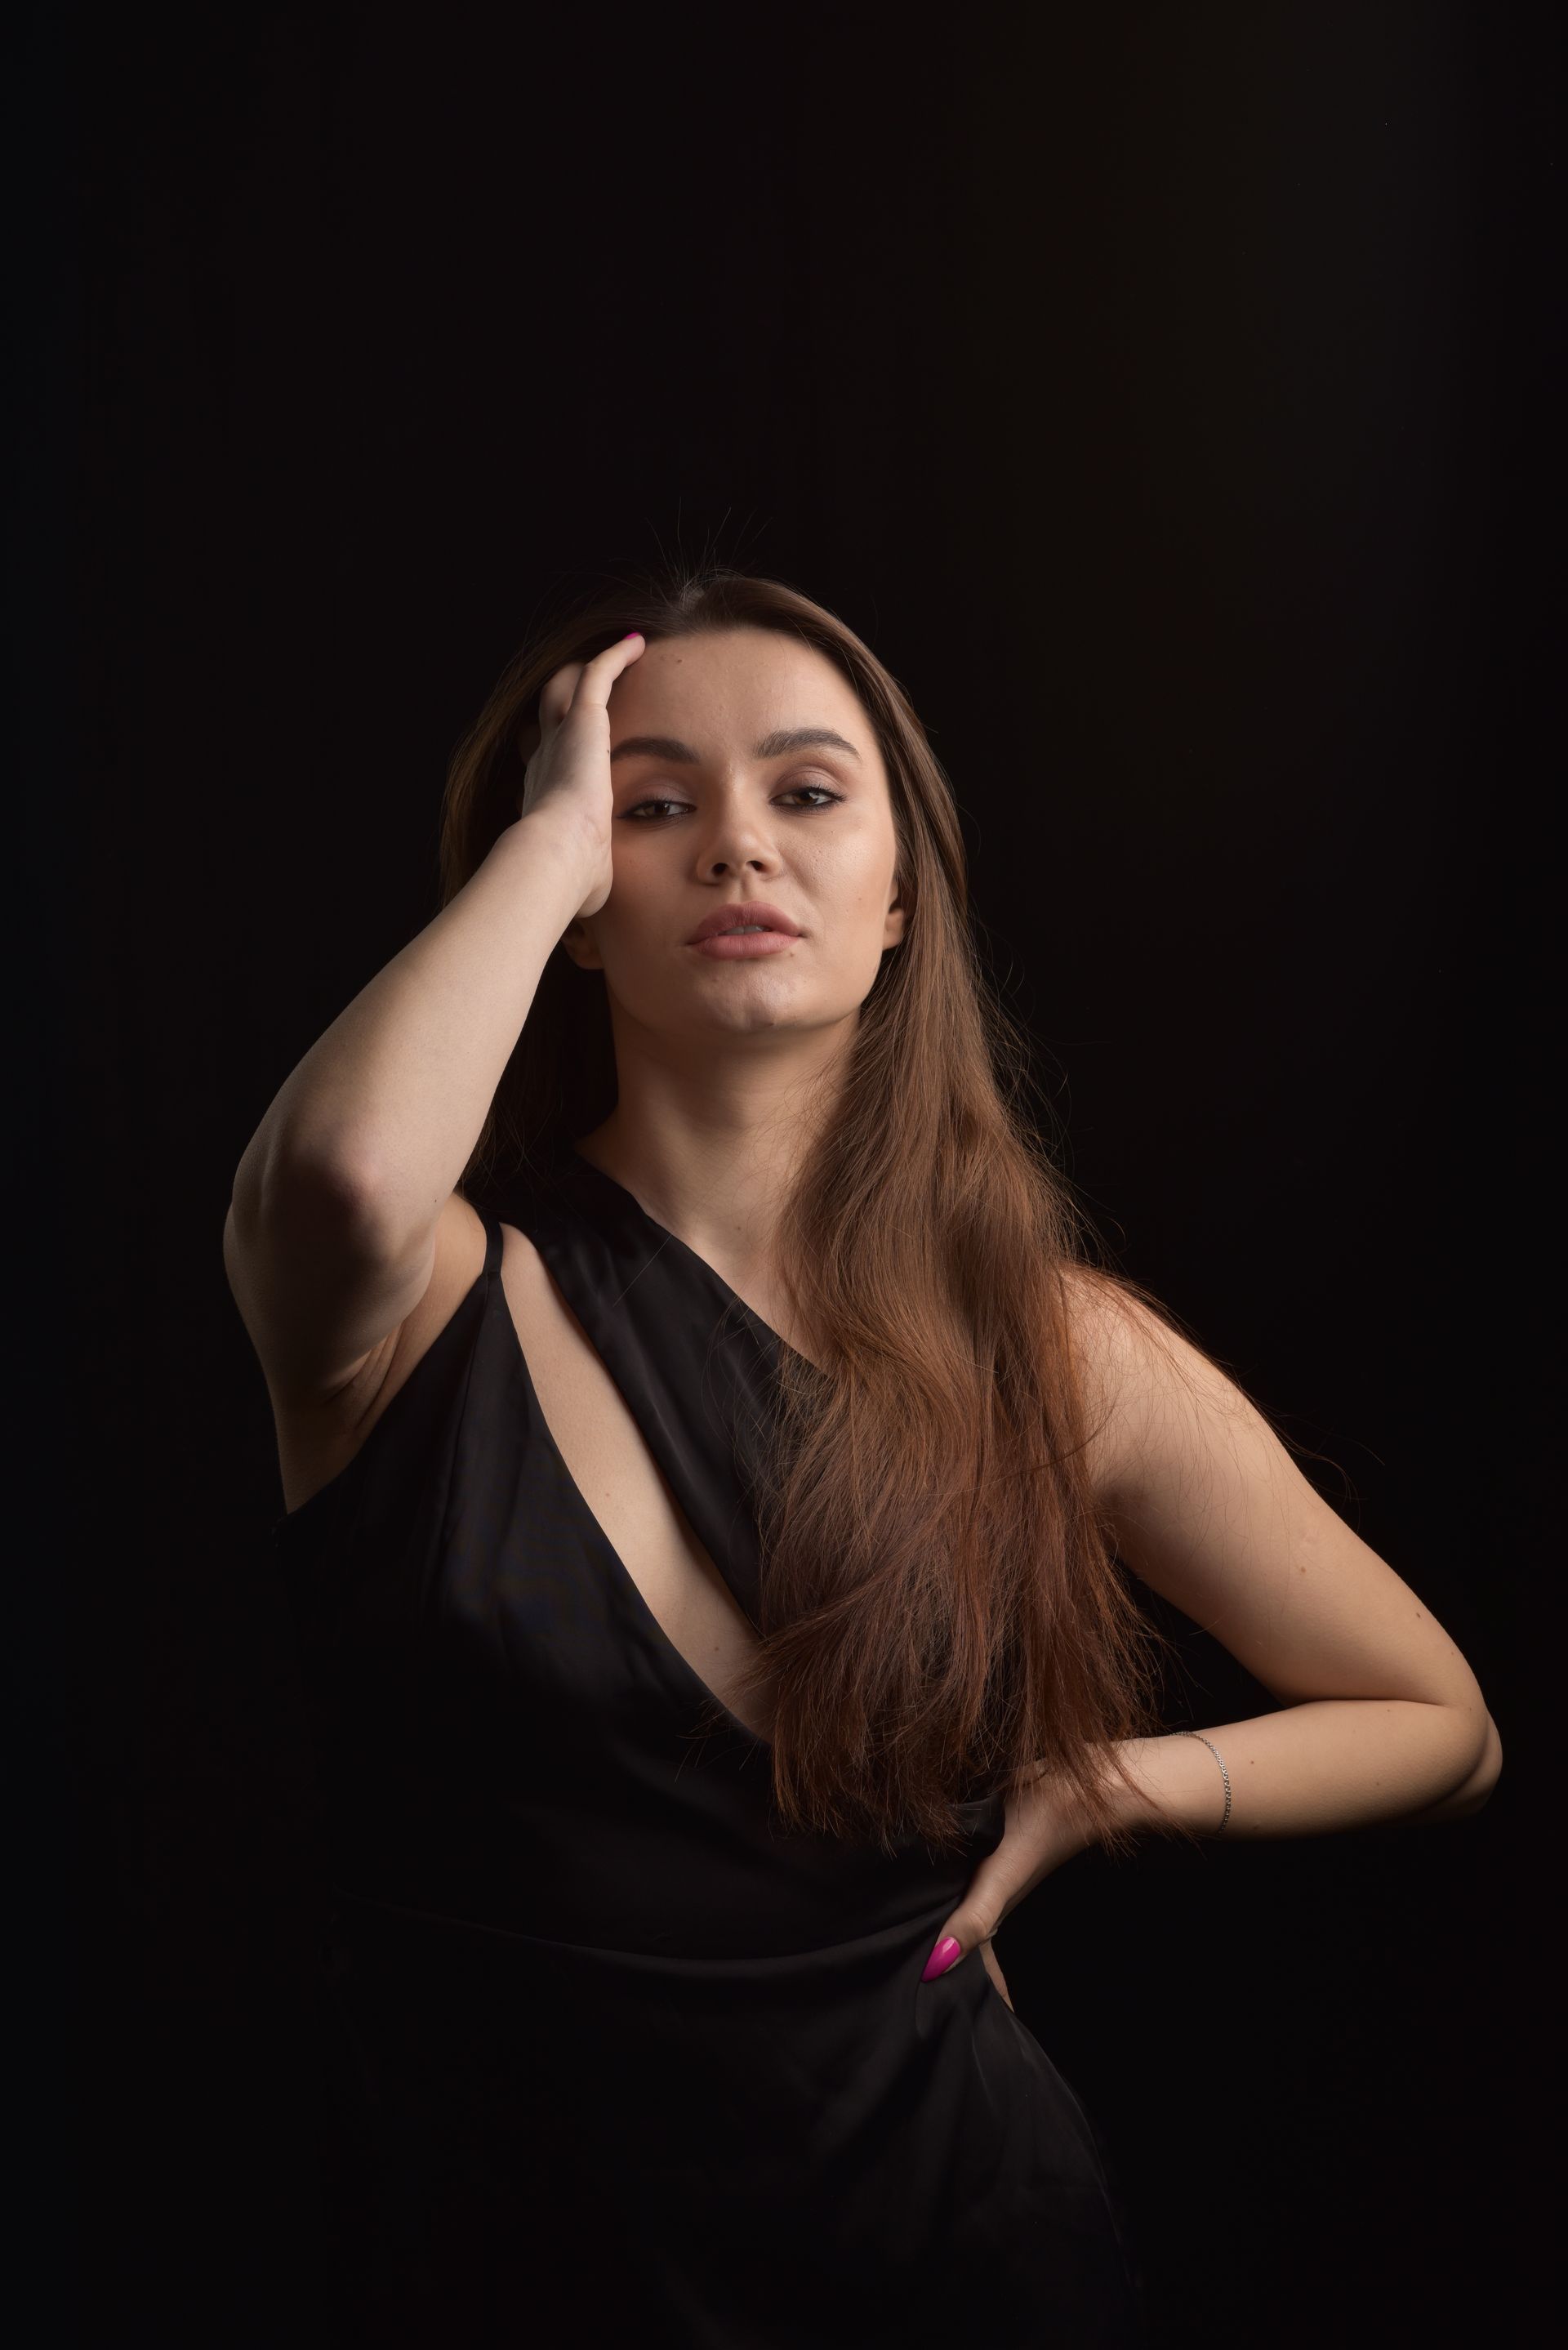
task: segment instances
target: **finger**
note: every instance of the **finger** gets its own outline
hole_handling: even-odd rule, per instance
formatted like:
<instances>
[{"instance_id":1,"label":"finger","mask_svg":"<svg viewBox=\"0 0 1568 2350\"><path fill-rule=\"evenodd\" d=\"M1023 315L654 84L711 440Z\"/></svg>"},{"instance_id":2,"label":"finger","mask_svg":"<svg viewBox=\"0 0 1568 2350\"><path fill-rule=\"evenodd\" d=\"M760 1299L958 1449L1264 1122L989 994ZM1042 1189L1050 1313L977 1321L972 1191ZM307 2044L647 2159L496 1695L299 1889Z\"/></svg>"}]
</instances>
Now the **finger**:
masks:
<instances>
[{"instance_id":1,"label":"finger","mask_svg":"<svg viewBox=\"0 0 1568 2350\"><path fill-rule=\"evenodd\" d=\"M583 666L579 663L567 663L552 674L541 692L538 706L541 733L558 725L570 707L575 688Z\"/></svg>"},{"instance_id":2,"label":"finger","mask_svg":"<svg viewBox=\"0 0 1568 2350\"><path fill-rule=\"evenodd\" d=\"M968 1887L963 1903L949 1918L938 1936L921 1978L928 1981L992 1938L1012 1903L1012 1893L1002 1875L981 1864Z\"/></svg>"},{"instance_id":3,"label":"finger","mask_svg":"<svg viewBox=\"0 0 1568 2350\"><path fill-rule=\"evenodd\" d=\"M937 1939L922 1970L920 1981L929 1981L946 1972L966 1954L961 1933L955 1931L954 1922L950 1921Z\"/></svg>"},{"instance_id":4,"label":"finger","mask_svg":"<svg viewBox=\"0 0 1568 2350\"><path fill-rule=\"evenodd\" d=\"M610 691L618 674L644 651L646 641L639 632L633 632L605 648L579 669L572 699L573 711L580 707L607 708Z\"/></svg>"}]
</instances>

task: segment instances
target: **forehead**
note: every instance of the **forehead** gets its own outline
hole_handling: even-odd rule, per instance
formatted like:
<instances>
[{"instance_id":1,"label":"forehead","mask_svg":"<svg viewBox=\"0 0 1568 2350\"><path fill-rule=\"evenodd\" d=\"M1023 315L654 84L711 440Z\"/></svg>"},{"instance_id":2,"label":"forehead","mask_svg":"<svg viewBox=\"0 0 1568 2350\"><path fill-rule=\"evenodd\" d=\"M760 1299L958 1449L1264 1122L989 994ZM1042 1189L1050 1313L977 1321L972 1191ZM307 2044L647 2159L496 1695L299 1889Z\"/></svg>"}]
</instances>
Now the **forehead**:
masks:
<instances>
[{"instance_id":1,"label":"forehead","mask_svg":"<svg viewBox=\"0 0 1568 2350\"><path fill-rule=\"evenodd\" d=\"M873 730L848 681L834 662L815 649L774 630L747 629L655 641L614 681L609 698L612 740L635 733L677 733L699 750L747 746L770 730L816 723L835 727L870 761L876 750Z\"/></svg>"}]
</instances>

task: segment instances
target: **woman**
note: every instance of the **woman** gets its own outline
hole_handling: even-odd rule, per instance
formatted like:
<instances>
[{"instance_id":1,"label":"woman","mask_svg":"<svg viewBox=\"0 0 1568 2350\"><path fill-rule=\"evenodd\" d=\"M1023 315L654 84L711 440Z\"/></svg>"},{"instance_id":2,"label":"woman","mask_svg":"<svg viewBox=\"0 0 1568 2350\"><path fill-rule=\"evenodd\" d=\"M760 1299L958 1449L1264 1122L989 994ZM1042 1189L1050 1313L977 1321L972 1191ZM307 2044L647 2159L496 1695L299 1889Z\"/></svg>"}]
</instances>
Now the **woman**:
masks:
<instances>
[{"instance_id":1,"label":"woman","mask_svg":"<svg viewBox=\"0 0 1568 2350\"><path fill-rule=\"evenodd\" d=\"M511 665L453 762L444 810L442 910L338 1017L283 1086L238 1168L224 1256L275 1405L286 1513L275 1530L297 1613L333 1860L330 1957L345 2113L355 2128L357 2341L595 2341L625 2325L680 2348L1141 2341L1137 2260L1093 2126L1007 1993L992 1937L1027 1892L1091 1841L1126 1851L1142 1833L1283 1836L1477 1805L1499 1774L1499 1740L1468 1664L1407 1586L1318 1498L1253 1403L1131 1281L1091 1263L1086 1227L1003 1086L1023 1059L971 947L961 836L948 784L898 684L837 618L783 585L722 570L607 596ZM1283 1705L1264 1718L1160 1736L1152 1630L1123 1567L1216 1634Z\"/></svg>"}]
</instances>

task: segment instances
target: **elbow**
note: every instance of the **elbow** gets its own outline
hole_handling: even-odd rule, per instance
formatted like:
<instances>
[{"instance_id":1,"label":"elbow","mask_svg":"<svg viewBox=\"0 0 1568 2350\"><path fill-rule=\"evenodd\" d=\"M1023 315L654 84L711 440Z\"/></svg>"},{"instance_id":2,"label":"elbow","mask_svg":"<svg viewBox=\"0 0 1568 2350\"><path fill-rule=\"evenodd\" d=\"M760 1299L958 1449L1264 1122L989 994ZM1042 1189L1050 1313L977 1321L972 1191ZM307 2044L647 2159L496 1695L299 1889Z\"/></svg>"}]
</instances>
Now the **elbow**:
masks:
<instances>
[{"instance_id":1,"label":"elbow","mask_svg":"<svg viewBox=\"0 0 1568 2350\"><path fill-rule=\"evenodd\" d=\"M1482 1750L1469 1774L1456 1793L1454 1806L1456 1815L1467 1816L1483 1809L1501 1776L1503 1758L1501 1738L1491 1716L1488 1711Z\"/></svg>"},{"instance_id":2,"label":"elbow","mask_svg":"<svg viewBox=\"0 0 1568 2350\"><path fill-rule=\"evenodd\" d=\"M1479 1808L1491 1793L1501 1776L1503 1760L1501 1742L1495 1722L1489 1712L1487 1718L1487 1734L1481 1760L1478 1765L1476 1775L1480 1789Z\"/></svg>"}]
</instances>

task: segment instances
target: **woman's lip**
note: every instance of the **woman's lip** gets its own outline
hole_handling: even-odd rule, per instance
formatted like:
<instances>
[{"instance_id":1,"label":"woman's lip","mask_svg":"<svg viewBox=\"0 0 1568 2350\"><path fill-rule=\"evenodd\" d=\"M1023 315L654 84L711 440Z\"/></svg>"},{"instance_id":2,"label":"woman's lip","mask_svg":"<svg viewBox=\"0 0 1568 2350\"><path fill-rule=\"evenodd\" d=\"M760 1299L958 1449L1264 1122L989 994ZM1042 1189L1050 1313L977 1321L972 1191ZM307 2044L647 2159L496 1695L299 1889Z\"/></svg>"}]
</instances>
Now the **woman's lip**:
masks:
<instances>
[{"instance_id":1,"label":"woman's lip","mask_svg":"<svg viewBox=\"0 0 1568 2350\"><path fill-rule=\"evenodd\" d=\"M796 943L796 934L770 930L721 932L689 943L692 951L716 960L747 959L781 951Z\"/></svg>"}]
</instances>

